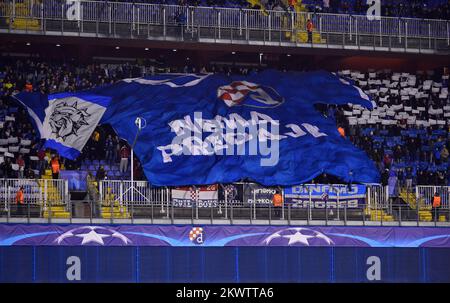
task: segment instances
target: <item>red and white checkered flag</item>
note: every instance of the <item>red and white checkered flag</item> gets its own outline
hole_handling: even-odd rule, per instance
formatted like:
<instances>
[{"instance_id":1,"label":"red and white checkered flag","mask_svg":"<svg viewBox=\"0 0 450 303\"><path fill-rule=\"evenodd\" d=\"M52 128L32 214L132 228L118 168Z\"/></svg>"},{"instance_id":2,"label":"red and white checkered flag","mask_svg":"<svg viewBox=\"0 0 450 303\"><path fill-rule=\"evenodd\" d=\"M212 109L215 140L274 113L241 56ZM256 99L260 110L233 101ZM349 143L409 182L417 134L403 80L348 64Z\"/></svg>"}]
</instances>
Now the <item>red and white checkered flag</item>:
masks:
<instances>
[{"instance_id":1,"label":"red and white checkered flag","mask_svg":"<svg viewBox=\"0 0 450 303\"><path fill-rule=\"evenodd\" d=\"M198 189L194 189L193 187L190 188L191 192L191 200L196 201L198 201L199 197L199 191Z\"/></svg>"}]
</instances>

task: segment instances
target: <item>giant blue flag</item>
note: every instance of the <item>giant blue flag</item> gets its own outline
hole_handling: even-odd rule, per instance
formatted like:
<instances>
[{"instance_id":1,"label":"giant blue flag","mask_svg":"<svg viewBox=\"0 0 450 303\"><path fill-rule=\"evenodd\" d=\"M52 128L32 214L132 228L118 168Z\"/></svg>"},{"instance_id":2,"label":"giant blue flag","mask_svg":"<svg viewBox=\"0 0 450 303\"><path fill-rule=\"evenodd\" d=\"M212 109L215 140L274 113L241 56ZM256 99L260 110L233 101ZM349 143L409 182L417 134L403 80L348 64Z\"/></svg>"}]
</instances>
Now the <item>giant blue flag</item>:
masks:
<instances>
[{"instance_id":1,"label":"giant blue flag","mask_svg":"<svg viewBox=\"0 0 450 303\"><path fill-rule=\"evenodd\" d=\"M43 132L52 140L52 147L63 150L80 151L81 144L88 138L97 119L101 116L101 123L111 124L119 136L133 143L137 130L135 119L141 116L147 123L139 134L134 150L142 164L147 179L153 184L159 186L172 186L198 184L227 183L249 178L264 185L294 185L310 180L323 173L334 175L346 181L361 182L378 182L379 174L374 164L365 154L339 135L335 120L324 117L314 108L314 104L359 104L370 109L375 105L366 94L346 80L327 72L298 73L288 72L266 71L255 75L243 76L172 74L124 80L112 85L72 94L54 95L47 99L58 101L52 108L47 107L45 115L36 118L44 121L53 115ZM26 94L16 96L32 111L38 102Z\"/></svg>"}]
</instances>

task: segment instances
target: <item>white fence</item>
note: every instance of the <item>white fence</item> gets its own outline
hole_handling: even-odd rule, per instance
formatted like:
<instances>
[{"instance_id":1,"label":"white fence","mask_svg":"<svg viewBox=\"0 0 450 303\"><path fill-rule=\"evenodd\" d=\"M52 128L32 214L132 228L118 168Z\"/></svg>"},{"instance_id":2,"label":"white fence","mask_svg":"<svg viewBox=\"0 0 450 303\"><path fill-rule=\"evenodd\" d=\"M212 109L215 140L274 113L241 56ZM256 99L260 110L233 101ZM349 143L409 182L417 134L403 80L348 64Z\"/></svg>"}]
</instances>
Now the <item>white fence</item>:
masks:
<instances>
[{"instance_id":1,"label":"white fence","mask_svg":"<svg viewBox=\"0 0 450 303\"><path fill-rule=\"evenodd\" d=\"M44 210L49 206L64 206L67 208L69 204L68 182L61 179L57 180L43 179L0 179L0 201L3 210L8 210L10 206L16 204L16 195L20 187L23 186L24 200L25 204L33 206L40 206Z\"/></svg>"}]
</instances>

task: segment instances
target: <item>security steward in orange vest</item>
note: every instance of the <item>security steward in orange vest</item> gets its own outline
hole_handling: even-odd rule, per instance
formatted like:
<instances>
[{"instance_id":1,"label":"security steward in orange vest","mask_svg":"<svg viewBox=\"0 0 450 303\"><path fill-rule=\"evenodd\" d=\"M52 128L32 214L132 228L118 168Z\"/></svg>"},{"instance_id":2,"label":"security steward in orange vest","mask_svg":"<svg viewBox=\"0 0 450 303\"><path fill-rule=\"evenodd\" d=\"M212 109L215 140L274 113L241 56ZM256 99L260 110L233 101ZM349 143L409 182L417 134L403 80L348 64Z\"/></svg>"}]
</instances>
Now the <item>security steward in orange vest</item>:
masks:
<instances>
[{"instance_id":1,"label":"security steward in orange vest","mask_svg":"<svg viewBox=\"0 0 450 303\"><path fill-rule=\"evenodd\" d=\"M23 190L24 190L23 186L20 186L19 189L16 194L16 198L15 200L17 207L17 213L18 215L22 215L23 213L24 197L24 193Z\"/></svg>"},{"instance_id":2,"label":"security steward in orange vest","mask_svg":"<svg viewBox=\"0 0 450 303\"><path fill-rule=\"evenodd\" d=\"M346 137L345 133L345 129L341 126L339 126L338 129L338 131L341 136L341 137L345 138Z\"/></svg>"},{"instance_id":3,"label":"security steward in orange vest","mask_svg":"<svg viewBox=\"0 0 450 303\"><path fill-rule=\"evenodd\" d=\"M432 211L432 215L433 221L435 220L436 216L440 215L439 214L439 209L441 205L441 198L438 193L435 193L434 197L433 198Z\"/></svg>"},{"instance_id":4,"label":"security steward in orange vest","mask_svg":"<svg viewBox=\"0 0 450 303\"><path fill-rule=\"evenodd\" d=\"M59 161L57 156L55 156L51 161L52 178L54 179L58 179L59 178L60 166Z\"/></svg>"},{"instance_id":5,"label":"security steward in orange vest","mask_svg":"<svg viewBox=\"0 0 450 303\"><path fill-rule=\"evenodd\" d=\"M273 196L272 202L273 202L275 216L277 217L281 217L281 210L283 203L283 199L281 194L278 190Z\"/></svg>"}]
</instances>

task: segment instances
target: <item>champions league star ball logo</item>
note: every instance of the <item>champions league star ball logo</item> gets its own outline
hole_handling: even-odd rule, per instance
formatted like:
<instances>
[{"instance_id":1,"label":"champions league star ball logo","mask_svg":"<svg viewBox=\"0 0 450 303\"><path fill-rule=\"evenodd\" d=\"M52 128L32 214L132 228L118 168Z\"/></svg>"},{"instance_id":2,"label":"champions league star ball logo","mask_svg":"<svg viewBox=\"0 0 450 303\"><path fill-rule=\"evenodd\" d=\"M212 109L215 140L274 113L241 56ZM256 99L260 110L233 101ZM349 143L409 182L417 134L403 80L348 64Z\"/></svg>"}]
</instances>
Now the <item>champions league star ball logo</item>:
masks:
<instances>
[{"instance_id":1,"label":"champions league star ball logo","mask_svg":"<svg viewBox=\"0 0 450 303\"><path fill-rule=\"evenodd\" d=\"M226 105L230 107L243 105L244 106L259 108L274 108L284 103L284 98L281 96L272 88L245 81L235 81L229 85L218 87L218 97L224 101Z\"/></svg>"},{"instance_id":2,"label":"champions league star ball logo","mask_svg":"<svg viewBox=\"0 0 450 303\"><path fill-rule=\"evenodd\" d=\"M92 116L88 113L86 108L77 108L77 101L72 105L68 105L67 102L61 102L55 106L52 114L49 119L49 123L53 134L55 134L57 138L61 138L64 142L69 136L73 135L78 136L78 131L82 126L89 125L86 121L86 118Z\"/></svg>"},{"instance_id":3,"label":"champions league star ball logo","mask_svg":"<svg viewBox=\"0 0 450 303\"><path fill-rule=\"evenodd\" d=\"M189 240L194 243L199 244L203 244L204 242L204 232L203 228L199 227L193 227L189 234Z\"/></svg>"},{"instance_id":4,"label":"champions league star ball logo","mask_svg":"<svg viewBox=\"0 0 450 303\"><path fill-rule=\"evenodd\" d=\"M311 229L298 227L299 228L290 228L279 231L271 235L264 240L264 244L274 246L298 246L296 245L303 246L325 246L334 245L334 242L328 237L322 233Z\"/></svg>"},{"instance_id":5,"label":"champions league star ball logo","mask_svg":"<svg viewBox=\"0 0 450 303\"><path fill-rule=\"evenodd\" d=\"M75 245L75 244L79 245L81 240L81 245L91 244L105 245L104 240L108 239L110 241L118 240L117 244L128 245L132 241L122 234L112 229L96 226L84 226L78 228L72 229L60 235L55 241L59 245L64 244Z\"/></svg>"}]
</instances>

